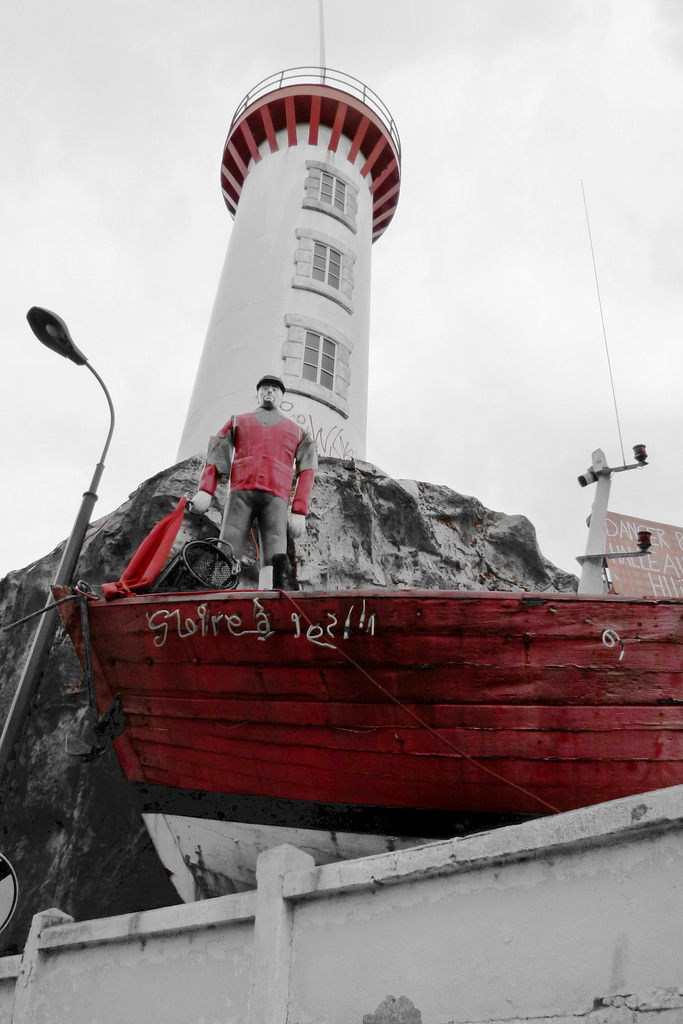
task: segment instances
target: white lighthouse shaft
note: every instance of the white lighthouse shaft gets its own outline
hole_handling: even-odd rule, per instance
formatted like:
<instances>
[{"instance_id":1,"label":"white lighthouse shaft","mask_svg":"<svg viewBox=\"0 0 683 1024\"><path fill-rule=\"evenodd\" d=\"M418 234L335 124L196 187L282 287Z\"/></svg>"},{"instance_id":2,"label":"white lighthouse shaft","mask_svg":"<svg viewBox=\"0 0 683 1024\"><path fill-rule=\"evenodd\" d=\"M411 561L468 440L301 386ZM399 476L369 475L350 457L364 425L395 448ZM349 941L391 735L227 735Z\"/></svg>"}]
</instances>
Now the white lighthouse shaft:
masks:
<instances>
[{"instance_id":1,"label":"white lighthouse shaft","mask_svg":"<svg viewBox=\"0 0 683 1024\"><path fill-rule=\"evenodd\" d=\"M398 196L398 139L374 110L353 95L319 82L270 90L238 111L226 144L222 171L224 197L235 219L177 458L182 459L206 450L207 441L231 415L254 407L256 382L264 372L279 375L288 389L281 410L314 435L321 455L364 458L367 415L371 244L390 221Z\"/></svg>"}]
</instances>

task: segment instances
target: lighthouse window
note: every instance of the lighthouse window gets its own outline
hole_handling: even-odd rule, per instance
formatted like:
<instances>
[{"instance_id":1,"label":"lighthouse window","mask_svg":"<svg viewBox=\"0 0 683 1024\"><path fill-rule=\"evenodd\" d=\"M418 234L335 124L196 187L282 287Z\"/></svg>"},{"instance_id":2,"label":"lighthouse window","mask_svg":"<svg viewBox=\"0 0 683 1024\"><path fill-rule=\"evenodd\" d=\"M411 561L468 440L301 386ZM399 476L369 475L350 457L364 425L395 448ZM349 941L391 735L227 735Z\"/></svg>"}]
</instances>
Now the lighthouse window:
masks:
<instances>
[{"instance_id":1,"label":"lighthouse window","mask_svg":"<svg viewBox=\"0 0 683 1024\"><path fill-rule=\"evenodd\" d=\"M317 334L307 331L305 338L305 344L302 375L303 379L320 384L331 391L334 387L334 376L336 353L336 346L334 342Z\"/></svg>"},{"instance_id":2,"label":"lighthouse window","mask_svg":"<svg viewBox=\"0 0 683 1024\"><path fill-rule=\"evenodd\" d=\"M322 172L321 176L319 197L321 201L334 206L343 212L345 208L346 200L346 184L338 178L326 172Z\"/></svg>"},{"instance_id":3,"label":"lighthouse window","mask_svg":"<svg viewBox=\"0 0 683 1024\"><path fill-rule=\"evenodd\" d=\"M283 375L288 393L307 396L334 409L343 417L348 417L353 342L342 331L323 320L300 314L286 314L285 321L287 332L282 354L284 362Z\"/></svg>"},{"instance_id":4,"label":"lighthouse window","mask_svg":"<svg viewBox=\"0 0 683 1024\"><path fill-rule=\"evenodd\" d=\"M315 280L325 282L336 289L340 289L342 254L330 247L317 242L314 245L312 276Z\"/></svg>"},{"instance_id":5,"label":"lighthouse window","mask_svg":"<svg viewBox=\"0 0 683 1024\"><path fill-rule=\"evenodd\" d=\"M315 210L342 223L353 233L357 233L357 226L359 187L356 181L333 163L308 160L306 164L306 174L302 204L303 208Z\"/></svg>"},{"instance_id":6,"label":"lighthouse window","mask_svg":"<svg viewBox=\"0 0 683 1024\"><path fill-rule=\"evenodd\" d=\"M292 279L292 287L313 291L340 305L349 313L353 313L354 265L356 259L356 254L336 237L308 227L296 228L297 243L294 253L295 272Z\"/></svg>"}]
</instances>

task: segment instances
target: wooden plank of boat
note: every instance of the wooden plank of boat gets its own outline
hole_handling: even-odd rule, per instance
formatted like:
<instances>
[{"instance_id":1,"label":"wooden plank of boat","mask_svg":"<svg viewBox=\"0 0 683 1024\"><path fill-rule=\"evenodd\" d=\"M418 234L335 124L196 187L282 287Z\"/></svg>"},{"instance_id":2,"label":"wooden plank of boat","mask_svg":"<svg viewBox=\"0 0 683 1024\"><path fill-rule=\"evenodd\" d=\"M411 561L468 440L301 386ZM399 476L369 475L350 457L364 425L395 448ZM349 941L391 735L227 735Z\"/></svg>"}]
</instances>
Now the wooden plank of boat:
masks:
<instances>
[{"instance_id":1,"label":"wooden plank of boat","mask_svg":"<svg viewBox=\"0 0 683 1024\"><path fill-rule=\"evenodd\" d=\"M430 835L449 816L547 813L680 783L683 779L681 640L683 602L504 593L369 591L286 595L279 592L152 595L89 605L99 710L120 692L128 728L115 742L126 776L147 794L148 805L181 813L246 814L285 826L318 820L332 829L352 820L368 831L380 821L411 820L416 835ZM78 615L62 612L77 649L83 650Z\"/></svg>"}]
</instances>

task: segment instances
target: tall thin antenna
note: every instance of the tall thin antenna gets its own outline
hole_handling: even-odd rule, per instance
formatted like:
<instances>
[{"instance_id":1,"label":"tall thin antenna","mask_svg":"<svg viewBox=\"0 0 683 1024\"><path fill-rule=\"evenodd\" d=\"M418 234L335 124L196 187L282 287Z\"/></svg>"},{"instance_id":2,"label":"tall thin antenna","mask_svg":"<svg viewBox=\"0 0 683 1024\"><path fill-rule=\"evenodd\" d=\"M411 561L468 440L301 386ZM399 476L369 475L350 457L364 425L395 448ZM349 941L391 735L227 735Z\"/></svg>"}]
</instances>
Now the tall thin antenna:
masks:
<instances>
[{"instance_id":1,"label":"tall thin antenna","mask_svg":"<svg viewBox=\"0 0 683 1024\"><path fill-rule=\"evenodd\" d=\"M320 59L319 66L324 69L326 67L325 46L324 23L324 19L323 0L318 0L319 8L319 37Z\"/></svg>"},{"instance_id":2,"label":"tall thin antenna","mask_svg":"<svg viewBox=\"0 0 683 1024\"><path fill-rule=\"evenodd\" d=\"M599 284L590 224L583 181L581 179L581 186L586 219L593 265L603 335L614 405L619 438L622 454L623 465L625 466L626 462L620 423L613 377L602 305Z\"/></svg>"}]
</instances>

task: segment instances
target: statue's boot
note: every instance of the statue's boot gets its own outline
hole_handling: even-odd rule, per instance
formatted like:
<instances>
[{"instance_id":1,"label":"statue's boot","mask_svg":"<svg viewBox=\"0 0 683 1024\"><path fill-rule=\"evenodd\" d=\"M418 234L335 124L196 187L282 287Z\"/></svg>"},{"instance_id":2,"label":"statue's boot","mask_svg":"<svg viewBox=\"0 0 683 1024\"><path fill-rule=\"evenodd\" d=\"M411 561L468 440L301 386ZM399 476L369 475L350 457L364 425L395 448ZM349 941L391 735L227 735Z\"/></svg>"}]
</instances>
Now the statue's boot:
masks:
<instances>
[{"instance_id":1,"label":"statue's boot","mask_svg":"<svg viewBox=\"0 0 683 1024\"><path fill-rule=\"evenodd\" d=\"M274 589L279 589L289 591L295 591L299 589L293 574L289 556L285 553L273 555L273 574L272 585Z\"/></svg>"}]
</instances>

